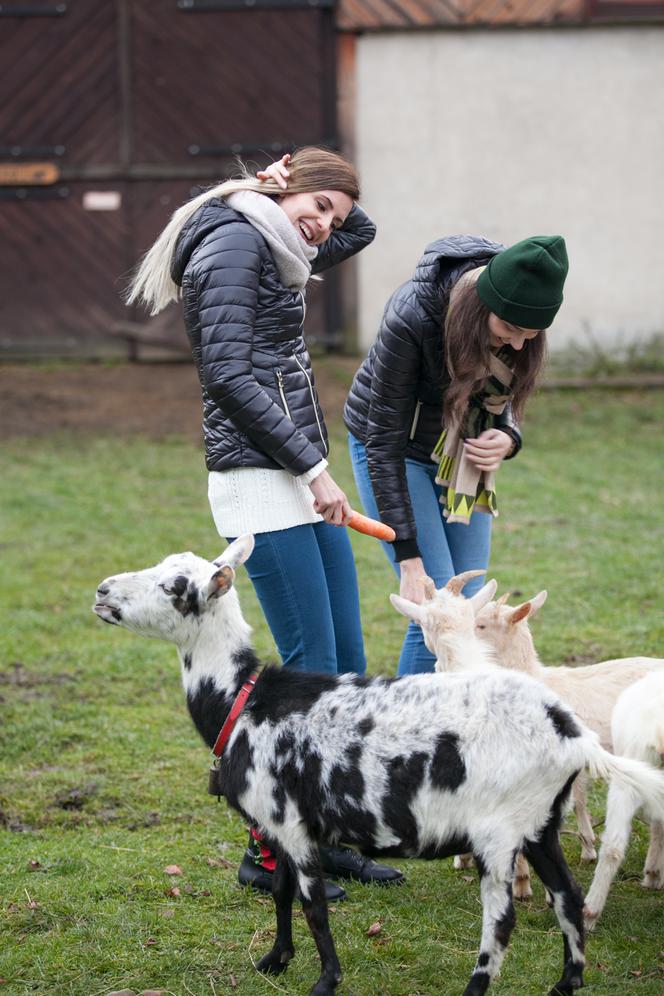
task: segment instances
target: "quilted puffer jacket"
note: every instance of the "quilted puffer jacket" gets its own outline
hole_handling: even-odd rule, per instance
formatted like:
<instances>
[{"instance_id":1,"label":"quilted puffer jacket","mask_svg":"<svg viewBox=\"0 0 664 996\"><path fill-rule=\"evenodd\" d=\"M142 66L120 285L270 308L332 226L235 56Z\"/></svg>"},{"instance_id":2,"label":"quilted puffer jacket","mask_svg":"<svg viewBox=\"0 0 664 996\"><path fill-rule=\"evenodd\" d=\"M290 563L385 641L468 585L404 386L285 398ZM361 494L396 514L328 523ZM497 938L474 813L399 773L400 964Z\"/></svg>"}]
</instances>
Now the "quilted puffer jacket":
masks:
<instances>
[{"instance_id":1,"label":"quilted puffer jacket","mask_svg":"<svg viewBox=\"0 0 664 996\"><path fill-rule=\"evenodd\" d=\"M505 247L481 237L471 236L452 236L432 242L426 249L413 277L396 290L387 303L377 339L355 376L344 410L344 421L350 432L366 445L368 465L381 519L395 529L397 538L393 545L397 561L420 556L406 478L405 457L430 464L432 451L441 433L443 396L450 381L444 358L443 328L451 289L464 272L485 264ZM515 443L514 456L521 444L521 438L509 405L495 424L511 435Z\"/></svg>"},{"instance_id":2,"label":"quilted puffer jacket","mask_svg":"<svg viewBox=\"0 0 664 996\"><path fill-rule=\"evenodd\" d=\"M271 252L261 234L245 217L219 200L210 200L190 219L180 236L172 261L171 276L182 288L185 324L202 388L206 463L209 470L220 471L238 467L284 468L296 476L312 469L328 452L327 432L314 383L310 358L303 339L305 301L303 292L292 292L281 283ZM314 274L353 255L373 240L376 228L359 206L354 206L342 228L335 231L319 249L311 269Z\"/></svg>"}]
</instances>

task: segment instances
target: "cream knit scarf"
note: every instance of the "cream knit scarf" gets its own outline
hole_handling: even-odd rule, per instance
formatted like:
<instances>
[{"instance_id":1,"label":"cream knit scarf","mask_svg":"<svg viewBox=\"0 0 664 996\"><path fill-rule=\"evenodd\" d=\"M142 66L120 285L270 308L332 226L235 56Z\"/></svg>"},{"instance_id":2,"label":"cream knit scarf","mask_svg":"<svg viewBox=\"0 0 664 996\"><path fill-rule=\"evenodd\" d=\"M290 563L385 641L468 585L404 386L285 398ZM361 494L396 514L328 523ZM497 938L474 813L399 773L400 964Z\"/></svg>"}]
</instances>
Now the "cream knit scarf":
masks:
<instances>
[{"instance_id":1,"label":"cream knit scarf","mask_svg":"<svg viewBox=\"0 0 664 996\"><path fill-rule=\"evenodd\" d=\"M282 208L268 196L249 190L232 193L225 198L226 203L232 208L245 216L264 238L271 252L282 283L292 291L302 291L311 275L311 265L318 252L317 247L308 245L293 225Z\"/></svg>"}]
</instances>

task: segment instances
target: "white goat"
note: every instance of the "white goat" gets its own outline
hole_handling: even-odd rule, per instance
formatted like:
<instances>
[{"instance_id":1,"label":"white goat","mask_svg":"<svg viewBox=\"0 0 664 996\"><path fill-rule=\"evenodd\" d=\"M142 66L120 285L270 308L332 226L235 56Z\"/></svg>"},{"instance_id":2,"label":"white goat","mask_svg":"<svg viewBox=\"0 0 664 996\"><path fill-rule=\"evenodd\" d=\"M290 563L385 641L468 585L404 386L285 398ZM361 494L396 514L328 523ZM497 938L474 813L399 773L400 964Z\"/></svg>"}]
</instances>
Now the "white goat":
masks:
<instances>
[{"instance_id":1,"label":"white goat","mask_svg":"<svg viewBox=\"0 0 664 996\"><path fill-rule=\"evenodd\" d=\"M611 717L611 728L615 752L623 756L643 760L664 768L664 671L659 671L648 675L626 689L619 697ZM641 800L623 786L611 782L608 792L605 827L597 866L584 908L584 916L587 928L592 929L604 907L610 886L623 859L629 838L633 816L641 804ZM650 844L644 867L643 887L651 889L664 889L664 824L646 809L645 814L650 823Z\"/></svg>"},{"instance_id":2,"label":"white goat","mask_svg":"<svg viewBox=\"0 0 664 996\"><path fill-rule=\"evenodd\" d=\"M414 603L395 594L390 594L390 601L397 610L421 627L425 645L436 657L435 671L447 673L475 671L482 672L498 668L494 656L488 645L478 638L475 631L475 617L494 596L497 585L495 580L491 580L471 598L467 599L460 594L465 584L473 578L483 575L485 571L471 570L452 577L445 587L437 590L431 577L422 576L421 581L424 595L422 603Z\"/></svg>"},{"instance_id":3,"label":"white goat","mask_svg":"<svg viewBox=\"0 0 664 996\"><path fill-rule=\"evenodd\" d=\"M580 667L560 666L544 666L539 660L527 621L542 607L548 595L544 589L532 598L515 607L506 604L508 595L486 605L479 611L475 624L476 635L488 643L499 666L525 672L541 681L571 707L582 721L599 735L601 744L608 750L614 749L611 731L611 715L618 697L623 690L649 673L664 672L664 659L637 657L614 659ZM574 811L576 815L581 842L581 860L592 861L597 857L595 847L595 836L587 806L585 775L582 773L573 786Z\"/></svg>"},{"instance_id":4,"label":"white goat","mask_svg":"<svg viewBox=\"0 0 664 996\"><path fill-rule=\"evenodd\" d=\"M561 816L574 776L587 764L598 776L615 778L645 796L652 808L664 817L664 776L641 762L611 756L555 695L527 676L498 670L472 676L428 674L395 679L305 674L286 668L266 667L256 679L245 708L237 715L218 766L218 790L242 816L259 829L278 859L272 882L278 930L272 950L258 963L260 971L282 973L293 954L292 907L296 887L321 960L321 974L310 996L332 996L342 976L328 922L318 843L351 842L366 854L434 858L471 850L479 866L483 912L480 952L464 996L483 996L499 968L515 921L510 881L517 852L523 848L551 894L564 939L564 972L553 993L569 996L583 984L584 936L582 895L568 868L557 837ZM171 556L154 568L107 578L98 588L94 611L103 620L143 635L167 639L178 647L189 712L203 738L211 747L238 694L258 666L233 585L234 569L252 554L253 537L238 538L214 564L188 553Z\"/></svg>"}]
</instances>

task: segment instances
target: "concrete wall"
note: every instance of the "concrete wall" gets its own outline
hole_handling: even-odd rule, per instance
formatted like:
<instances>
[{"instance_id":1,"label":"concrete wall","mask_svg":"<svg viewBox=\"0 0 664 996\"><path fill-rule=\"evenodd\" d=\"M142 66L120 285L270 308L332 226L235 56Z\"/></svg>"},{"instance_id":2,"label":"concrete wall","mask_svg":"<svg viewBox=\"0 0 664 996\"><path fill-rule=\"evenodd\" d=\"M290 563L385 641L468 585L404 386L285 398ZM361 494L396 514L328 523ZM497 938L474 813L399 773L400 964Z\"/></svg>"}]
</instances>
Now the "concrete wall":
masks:
<instances>
[{"instance_id":1,"label":"concrete wall","mask_svg":"<svg viewBox=\"0 0 664 996\"><path fill-rule=\"evenodd\" d=\"M399 33L362 35L357 42L356 160L362 177L363 202L379 227L376 243L359 257L359 329L362 349L373 341L385 301L396 286L409 277L426 243L441 235L472 231L509 244L532 234L564 234L571 263L565 301L550 337L552 348L574 338L587 345L591 334L605 348L664 331L664 27L611 28Z\"/></svg>"}]
</instances>

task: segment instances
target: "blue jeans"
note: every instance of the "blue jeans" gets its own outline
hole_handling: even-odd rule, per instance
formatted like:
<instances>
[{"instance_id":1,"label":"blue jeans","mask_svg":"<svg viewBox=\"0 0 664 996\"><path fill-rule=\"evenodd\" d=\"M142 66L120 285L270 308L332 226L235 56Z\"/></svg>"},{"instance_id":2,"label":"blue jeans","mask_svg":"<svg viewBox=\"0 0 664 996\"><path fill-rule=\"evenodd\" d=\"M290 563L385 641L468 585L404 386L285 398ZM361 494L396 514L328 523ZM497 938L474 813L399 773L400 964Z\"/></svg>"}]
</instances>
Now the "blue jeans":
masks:
<instances>
[{"instance_id":1,"label":"blue jeans","mask_svg":"<svg viewBox=\"0 0 664 996\"><path fill-rule=\"evenodd\" d=\"M475 511L468 525L457 523L448 524L443 516L443 507L438 500L442 489L435 483L437 467L434 463L424 463L406 458L405 463L408 488L417 530L418 542L426 574L434 580L437 588L443 587L452 576L467 570L488 568L491 537L492 515ZM399 676L434 671L435 658L425 646L420 627L410 622L402 649L397 672ZM349 433L349 448L356 484L365 512L369 517L380 518L370 479L365 447L358 439ZM464 587L464 595L470 596L482 587L486 579L481 577L472 580ZM381 543L398 577L400 572L391 543Z\"/></svg>"},{"instance_id":2,"label":"blue jeans","mask_svg":"<svg viewBox=\"0 0 664 996\"><path fill-rule=\"evenodd\" d=\"M245 565L284 665L301 671L333 674L350 672L365 674L366 665L360 616L358 583L351 545L345 528L318 522L255 535L255 548Z\"/></svg>"}]
</instances>

